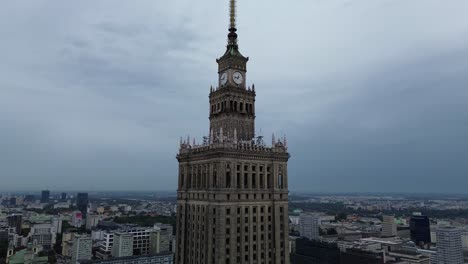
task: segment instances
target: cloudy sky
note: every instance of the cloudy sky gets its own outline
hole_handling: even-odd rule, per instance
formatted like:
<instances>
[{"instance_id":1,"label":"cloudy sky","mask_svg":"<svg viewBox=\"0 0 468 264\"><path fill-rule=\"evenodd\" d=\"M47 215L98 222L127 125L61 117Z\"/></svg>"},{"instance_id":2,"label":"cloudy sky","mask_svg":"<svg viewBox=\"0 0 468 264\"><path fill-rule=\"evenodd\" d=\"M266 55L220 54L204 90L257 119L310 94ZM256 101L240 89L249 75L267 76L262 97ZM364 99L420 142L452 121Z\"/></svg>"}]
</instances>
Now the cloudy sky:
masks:
<instances>
[{"instance_id":1,"label":"cloudy sky","mask_svg":"<svg viewBox=\"0 0 468 264\"><path fill-rule=\"evenodd\" d=\"M414 0L239 0L238 28L241 52L250 57L247 81L257 86L257 130L269 138L272 133L288 135L291 157L289 169L291 191L338 192L468 192L468 28L468 1ZM228 20L228 1L212 0L143 0L139 1L87 0L75 1L37 0L32 1L2 1L0 9L0 190L34 190L46 188L53 190L175 190L177 178L176 156L180 136L192 135L200 138L208 132L208 87L217 83L215 59L224 53Z\"/></svg>"}]
</instances>

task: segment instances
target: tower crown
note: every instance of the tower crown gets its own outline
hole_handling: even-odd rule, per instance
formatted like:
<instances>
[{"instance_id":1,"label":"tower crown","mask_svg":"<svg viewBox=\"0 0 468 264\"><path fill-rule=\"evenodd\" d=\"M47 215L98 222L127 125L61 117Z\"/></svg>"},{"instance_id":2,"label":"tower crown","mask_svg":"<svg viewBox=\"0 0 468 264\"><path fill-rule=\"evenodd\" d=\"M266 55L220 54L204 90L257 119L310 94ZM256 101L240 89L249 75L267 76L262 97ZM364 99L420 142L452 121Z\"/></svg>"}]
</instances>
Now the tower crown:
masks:
<instances>
[{"instance_id":1,"label":"tower crown","mask_svg":"<svg viewBox=\"0 0 468 264\"><path fill-rule=\"evenodd\" d=\"M238 38L236 24L236 0L230 0L230 21L228 39L226 50L223 56L216 60L218 64L219 88L210 91L210 135L221 136L238 140L251 140L255 135L255 91L246 85L246 78L248 57L245 57L240 53L237 38Z\"/></svg>"}]
</instances>

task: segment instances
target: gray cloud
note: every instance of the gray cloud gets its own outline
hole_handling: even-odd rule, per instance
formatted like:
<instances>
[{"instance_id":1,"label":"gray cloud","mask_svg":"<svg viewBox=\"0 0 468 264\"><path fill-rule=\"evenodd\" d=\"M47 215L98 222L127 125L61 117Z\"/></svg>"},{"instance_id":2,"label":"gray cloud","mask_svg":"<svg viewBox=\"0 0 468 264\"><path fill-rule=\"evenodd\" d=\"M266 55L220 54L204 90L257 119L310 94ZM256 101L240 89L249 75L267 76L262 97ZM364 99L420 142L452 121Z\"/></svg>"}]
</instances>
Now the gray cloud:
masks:
<instances>
[{"instance_id":1,"label":"gray cloud","mask_svg":"<svg viewBox=\"0 0 468 264\"><path fill-rule=\"evenodd\" d=\"M256 83L257 92L257 126L267 138L272 132L288 134L291 154L290 179L292 190L328 191L374 191L465 192L468 150L467 61L468 21L465 14L468 2L459 0L449 4L434 0L402 1L334 1L304 0L280 2L259 1L239 1L239 33L242 52L250 57L248 81ZM0 161L1 189L175 189L177 166L175 158L179 137L189 134L200 137L208 131L207 106L209 87L217 82L215 57L223 54L227 29L227 2L212 0L201 2L181 0L144 2L84 1L71 3L46 1L3 3L0 12L0 58Z\"/></svg>"}]
</instances>

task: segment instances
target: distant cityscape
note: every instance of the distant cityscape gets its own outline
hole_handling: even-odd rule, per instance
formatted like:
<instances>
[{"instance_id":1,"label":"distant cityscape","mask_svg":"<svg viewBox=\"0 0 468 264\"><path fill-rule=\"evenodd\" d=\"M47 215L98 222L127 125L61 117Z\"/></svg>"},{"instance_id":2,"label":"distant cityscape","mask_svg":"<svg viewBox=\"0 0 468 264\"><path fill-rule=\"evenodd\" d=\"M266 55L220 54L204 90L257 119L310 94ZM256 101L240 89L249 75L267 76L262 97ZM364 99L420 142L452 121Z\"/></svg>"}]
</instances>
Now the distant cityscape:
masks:
<instances>
[{"instance_id":1,"label":"distant cityscape","mask_svg":"<svg viewBox=\"0 0 468 264\"><path fill-rule=\"evenodd\" d=\"M177 205L175 193L169 192L152 193L148 192L134 193L114 192L72 193L44 190L36 193L1 193L0 201L0 263L174 263L176 240L175 236ZM289 208L289 239L288 248L292 264L301 263L438 263L468 263L468 198L438 195L437 200L422 196L406 195L342 195L293 193L290 197Z\"/></svg>"}]
</instances>

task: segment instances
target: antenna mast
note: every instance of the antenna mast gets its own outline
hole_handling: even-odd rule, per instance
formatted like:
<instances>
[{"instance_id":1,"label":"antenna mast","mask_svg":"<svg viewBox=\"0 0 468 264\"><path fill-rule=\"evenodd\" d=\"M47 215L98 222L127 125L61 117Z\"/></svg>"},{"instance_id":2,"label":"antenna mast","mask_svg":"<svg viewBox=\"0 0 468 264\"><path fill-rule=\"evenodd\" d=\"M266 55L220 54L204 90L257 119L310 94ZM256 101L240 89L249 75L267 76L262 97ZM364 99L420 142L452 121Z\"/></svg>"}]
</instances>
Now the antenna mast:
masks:
<instances>
[{"instance_id":1,"label":"antenna mast","mask_svg":"<svg viewBox=\"0 0 468 264\"><path fill-rule=\"evenodd\" d=\"M231 46L237 47L237 37L236 30L237 32L236 25L236 0L230 0L230 22L228 38L228 45Z\"/></svg>"},{"instance_id":2,"label":"antenna mast","mask_svg":"<svg viewBox=\"0 0 468 264\"><path fill-rule=\"evenodd\" d=\"M235 29L236 27L236 0L230 0L230 29Z\"/></svg>"}]
</instances>

